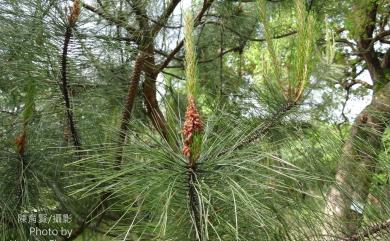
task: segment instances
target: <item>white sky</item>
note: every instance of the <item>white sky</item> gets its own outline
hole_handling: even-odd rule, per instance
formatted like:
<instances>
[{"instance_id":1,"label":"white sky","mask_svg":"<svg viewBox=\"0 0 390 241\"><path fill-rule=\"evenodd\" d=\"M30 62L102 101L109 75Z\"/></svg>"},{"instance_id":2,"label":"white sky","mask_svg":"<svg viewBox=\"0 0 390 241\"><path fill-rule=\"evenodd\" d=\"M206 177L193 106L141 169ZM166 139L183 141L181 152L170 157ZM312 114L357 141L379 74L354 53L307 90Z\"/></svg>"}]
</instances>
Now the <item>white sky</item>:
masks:
<instances>
[{"instance_id":1,"label":"white sky","mask_svg":"<svg viewBox=\"0 0 390 241\"><path fill-rule=\"evenodd\" d=\"M353 120L366 106L370 103L372 98L371 95L367 95L362 99L355 98L351 98L347 103L345 112L346 112L347 117L351 120ZM370 84L372 84L373 83L368 71L366 70L360 75L359 79Z\"/></svg>"}]
</instances>

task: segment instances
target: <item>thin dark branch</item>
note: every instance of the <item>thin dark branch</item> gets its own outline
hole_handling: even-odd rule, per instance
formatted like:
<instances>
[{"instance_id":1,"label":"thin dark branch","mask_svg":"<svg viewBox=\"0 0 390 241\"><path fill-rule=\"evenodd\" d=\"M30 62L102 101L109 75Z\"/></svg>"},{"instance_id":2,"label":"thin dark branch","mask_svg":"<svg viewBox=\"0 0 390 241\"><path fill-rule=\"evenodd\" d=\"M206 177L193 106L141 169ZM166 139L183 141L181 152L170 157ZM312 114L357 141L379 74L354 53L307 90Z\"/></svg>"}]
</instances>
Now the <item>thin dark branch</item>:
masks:
<instances>
[{"instance_id":1,"label":"thin dark branch","mask_svg":"<svg viewBox=\"0 0 390 241\"><path fill-rule=\"evenodd\" d=\"M236 46L238 47L229 48L231 49L224 50L217 55L209 59L203 60L198 61L197 63L199 64L203 64L211 62L216 60L229 53L234 52L241 52L242 50L242 46ZM184 65L176 65L174 66L168 66L165 68L184 68Z\"/></svg>"},{"instance_id":2,"label":"thin dark branch","mask_svg":"<svg viewBox=\"0 0 390 241\"><path fill-rule=\"evenodd\" d=\"M160 73L163 68L181 68L185 67L183 65L171 66L167 66L172 60L177 53L182 47L184 42L182 40L175 48L167 57L167 59L159 66L158 73L159 71ZM212 62L213 61L223 56L228 53L233 52L242 51L243 47L242 46L238 46L224 51L222 51L216 56L206 60L200 61L198 62L199 64ZM295 30L292 31L284 34L278 35L273 37L273 39L278 39L290 36L296 34ZM262 39L248 38L249 41L253 41L262 42L266 39Z\"/></svg>"},{"instance_id":3,"label":"thin dark branch","mask_svg":"<svg viewBox=\"0 0 390 241\"><path fill-rule=\"evenodd\" d=\"M382 40L384 39L382 38L386 38L385 37L390 35L390 30L386 30L381 32L372 39L367 49L365 50L367 51L372 48L373 48L376 42Z\"/></svg>"},{"instance_id":4,"label":"thin dark branch","mask_svg":"<svg viewBox=\"0 0 390 241\"><path fill-rule=\"evenodd\" d=\"M354 85L359 84L363 86L368 89L373 89L373 86L366 82L361 80L356 79L354 80L352 80L354 81L350 83L349 82L348 87L356 86ZM365 70L364 68L363 71Z\"/></svg>"},{"instance_id":5,"label":"thin dark branch","mask_svg":"<svg viewBox=\"0 0 390 241\"><path fill-rule=\"evenodd\" d=\"M169 64L174 58L176 54L180 51L184 44L184 40L181 40L177 45L170 53L162 64L159 65L157 70L155 71L159 73L160 72L169 65Z\"/></svg>"},{"instance_id":6,"label":"thin dark branch","mask_svg":"<svg viewBox=\"0 0 390 241\"><path fill-rule=\"evenodd\" d=\"M135 62L133 72L131 78L125 107L123 112L122 117L119 136L119 145L122 147L125 141L127 134L129 123L130 117L131 119L131 114L134 104L134 102L136 95L138 87L142 69L144 64L145 57L142 51L137 58ZM122 154L121 151L118 155L117 162L115 168L119 168L122 158Z\"/></svg>"},{"instance_id":7,"label":"thin dark branch","mask_svg":"<svg viewBox=\"0 0 390 241\"><path fill-rule=\"evenodd\" d=\"M132 37L116 36L111 36L97 35L93 35L79 34L76 36L83 38L93 38L105 40L125 41L128 42L136 42L139 40L137 39ZM170 56L169 55L169 54L160 49L154 49L154 52L159 55L166 57ZM182 57L174 57L173 59L180 61L184 61Z\"/></svg>"},{"instance_id":8,"label":"thin dark branch","mask_svg":"<svg viewBox=\"0 0 390 241\"><path fill-rule=\"evenodd\" d=\"M264 124L250 134L247 138L240 142L236 145L231 148L222 151L219 155L222 155L235 150L238 150L253 143L263 136L272 128L281 121L286 114L294 107L299 104L298 103L288 102L272 115L269 119L264 122Z\"/></svg>"},{"instance_id":9,"label":"thin dark branch","mask_svg":"<svg viewBox=\"0 0 390 241\"><path fill-rule=\"evenodd\" d=\"M15 116L15 115L19 114L18 113L5 110L0 110L0 113L2 113Z\"/></svg>"},{"instance_id":10,"label":"thin dark branch","mask_svg":"<svg viewBox=\"0 0 390 241\"><path fill-rule=\"evenodd\" d=\"M169 75L175 78L182 80L184 80L184 78L175 74L164 71L160 71L164 74Z\"/></svg>"},{"instance_id":11,"label":"thin dark branch","mask_svg":"<svg viewBox=\"0 0 390 241\"><path fill-rule=\"evenodd\" d=\"M160 64L156 70L156 74L157 73L161 72L164 68L168 66L170 62L174 59L175 55L180 51L184 44L184 40L183 38L171 52L162 64ZM194 21L194 27L197 27L201 22L202 17L203 17L206 12L211 6L214 0L204 0L202 9L200 11L196 17Z\"/></svg>"},{"instance_id":12,"label":"thin dark branch","mask_svg":"<svg viewBox=\"0 0 390 241\"><path fill-rule=\"evenodd\" d=\"M68 48L69 44L72 34L72 30L71 26L67 26L65 33L61 61L61 80L60 85L66 109L68 123L72 137L74 145L77 150L81 150L81 144L74 120L73 112L69 95L69 89L67 75L67 64Z\"/></svg>"},{"instance_id":13,"label":"thin dark branch","mask_svg":"<svg viewBox=\"0 0 390 241\"><path fill-rule=\"evenodd\" d=\"M137 36L137 34L139 31L133 27L127 24L125 20L114 17L109 14L103 10L96 8L88 4L84 3L82 3L82 6L86 9L96 14L106 20L110 23L123 28L127 30L127 31L135 36Z\"/></svg>"},{"instance_id":14,"label":"thin dark branch","mask_svg":"<svg viewBox=\"0 0 390 241\"><path fill-rule=\"evenodd\" d=\"M346 95L345 100L342 107L342 111L341 114L344 120L342 124L350 122L349 121L349 120L345 113L345 109L348 102L350 98L350 89L348 89Z\"/></svg>"},{"instance_id":15,"label":"thin dark branch","mask_svg":"<svg viewBox=\"0 0 390 241\"><path fill-rule=\"evenodd\" d=\"M346 123L349 123L349 120L345 113L346 106L350 98L351 90L351 88L357 84L359 84L365 87L366 88L371 89L374 87L373 86L361 80L356 79L357 77L363 73L366 69L367 68L363 68L359 71L357 71L356 65L361 61L355 62L357 63L352 64L352 71L348 73L347 72L347 76L351 76L352 77L352 81L348 81L351 79L347 78L347 80L343 83L341 83L341 85L346 92L345 100L344 101L342 107L341 116L344 120L341 122L336 124L340 134L340 136L343 140L344 137L342 133L342 131L341 126Z\"/></svg>"},{"instance_id":16,"label":"thin dark branch","mask_svg":"<svg viewBox=\"0 0 390 241\"><path fill-rule=\"evenodd\" d=\"M382 40L384 39L380 40L380 42L386 44L390 44L390 41L386 40Z\"/></svg>"},{"instance_id":17,"label":"thin dark branch","mask_svg":"<svg viewBox=\"0 0 390 241\"><path fill-rule=\"evenodd\" d=\"M151 32L151 36L155 36L167 22L169 18L175 9L178 4L179 4L181 0L171 0L171 1L165 10L160 17L156 22L152 28Z\"/></svg>"},{"instance_id":18,"label":"thin dark branch","mask_svg":"<svg viewBox=\"0 0 390 241\"><path fill-rule=\"evenodd\" d=\"M340 241L355 241L362 240L372 235L390 228L390 220L388 220L384 222L383 223L377 224L371 227L365 231L359 234L356 234L352 236L341 239Z\"/></svg>"},{"instance_id":19,"label":"thin dark branch","mask_svg":"<svg viewBox=\"0 0 390 241\"><path fill-rule=\"evenodd\" d=\"M340 43L346 44L347 45L354 51L356 51L356 44L348 40L343 38L338 38L340 39L335 39L335 42Z\"/></svg>"},{"instance_id":20,"label":"thin dark branch","mask_svg":"<svg viewBox=\"0 0 390 241\"><path fill-rule=\"evenodd\" d=\"M343 136L341 126L344 124L349 122L349 120L345 113L345 109L348 102L350 98L350 90L351 86L345 88L346 92L345 100L344 101L342 107L341 115L343 119L343 121L337 124L337 128L339 129L340 135L341 138L344 139L344 134Z\"/></svg>"},{"instance_id":21,"label":"thin dark branch","mask_svg":"<svg viewBox=\"0 0 390 241\"><path fill-rule=\"evenodd\" d=\"M261 42L263 42L267 40L264 38L253 38L249 36L244 35L241 33L240 33L233 28L231 28L227 26L222 23L215 21L206 21L202 23L205 24L213 24L222 26L234 34L248 41ZM278 39L290 36L296 34L297 32L296 30L292 30L286 33L274 36L273 39Z\"/></svg>"}]
</instances>

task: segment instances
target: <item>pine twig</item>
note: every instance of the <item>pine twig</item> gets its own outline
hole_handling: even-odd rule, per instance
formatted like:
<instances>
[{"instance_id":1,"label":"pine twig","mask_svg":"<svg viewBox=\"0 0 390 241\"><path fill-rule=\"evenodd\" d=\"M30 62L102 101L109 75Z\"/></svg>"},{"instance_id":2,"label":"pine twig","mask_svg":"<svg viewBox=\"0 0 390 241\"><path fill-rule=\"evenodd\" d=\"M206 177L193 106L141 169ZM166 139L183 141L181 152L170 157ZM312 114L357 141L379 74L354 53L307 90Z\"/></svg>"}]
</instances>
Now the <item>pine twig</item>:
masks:
<instances>
[{"instance_id":1,"label":"pine twig","mask_svg":"<svg viewBox=\"0 0 390 241\"><path fill-rule=\"evenodd\" d=\"M81 150L81 144L77 130L75 125L73 111L71 105L71 101L69 95L69 89L67 75L67 63L68 51L70 40L72 36L72 29L75 25L80 13L80 0L75 0L72 5L71 12L67 19L68 21L64 36L64 41L61 59L61 76L60 85L63 96L65 103L66 110L68 122L74 145L77 150Z\"/></svg>"},{"instance_id":2,"label":"pine twig","mask_svg":"<svg viewBox=\"0 0 390 241\"><path fill-rule=\"evenodd\" d=\"M297 103L292 103L288 102L286 105L282 106L282 108L275 113L261 128L253 132L249 137L242 141L240 143L233 147L233 150L238 150L254 142L264 135L265 134L273 127L278 123L280 122L281 118L286 115L287 112L297 105ZM232 149L225 149L218 155L222 155L232 151Z\"/></svg>"},{"instance_id":3,"label":"pine twig","mask_svg":"<svg viewBox=\"0 0 390 241\"><path fill-rule=\"evenodd\" d=\"M156 73L160 73L164 68L168 66L170 62L174 59L175 55L181 50L184 45L184 40L183 38L171 52L167 57L164 62L160 64L156 70ZM214 0L204 0L203 6L202 8L194 20L194 27L199 26L197 25L201 24L201 20L204 15L206 12L211 6Z\"/></svg>"},{"instance_id":4,"label":"pine twig","mask_svg":"<svg viewBox=\"0 0 390 241\"><path fill-rule=\"evenodd\" d=\"M390 219L386 221L385 222L374 225L370 227L370 228L359 234L356 234L342 239L339 241L357 241L368 237L372 235L390 228Z\"/></svg>"},{"instance_id":5,"label":"pine twig","mask_svg":"<svg viewBox=\"0 0 390 241\"><path fill-rule=\"evenodd\" d=\"M67 75L67 63L68 49L70 41L72 34L72 30L71 26L67 26L64 37L64 43L62 52L61 65L61 75L60 86L64 101L65 101L66 112L69 126L73 141L73 143L76 149L79 150L81 149L81 141L80 143L78 132L75 125L73 111L71 105L71 101L69 95L69 89Z\"/></svg>"}]
</instances>

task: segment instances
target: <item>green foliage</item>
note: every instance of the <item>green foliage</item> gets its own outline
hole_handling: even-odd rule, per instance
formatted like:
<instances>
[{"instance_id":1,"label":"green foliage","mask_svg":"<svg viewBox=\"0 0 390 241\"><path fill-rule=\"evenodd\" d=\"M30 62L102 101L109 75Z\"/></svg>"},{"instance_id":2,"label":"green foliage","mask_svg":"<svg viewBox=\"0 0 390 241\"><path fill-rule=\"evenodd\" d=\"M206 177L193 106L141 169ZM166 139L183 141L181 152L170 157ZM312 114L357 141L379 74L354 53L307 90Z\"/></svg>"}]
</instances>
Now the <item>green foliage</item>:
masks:
<instances>
[{"instance_id":1,"label":"green foliage","mask_svg":"<svg viewBox=\"0 0 390 241\"><path fill-rule=\"evenodd\" d=\"M223 113L215 112L216 116L209 116L202 142L201 154L198 160L198 181L195 185L202 214L203 234L211 240L228 240L238 238L245 240L268 240L265 235L283 227L281 222L292 217L282 212L279 217L275 216L274 209L293 205L295 197L300 199L307 192L298 187L303 183L309 187L314 180L327 181L319 176L315 176L284 159L266 148L255 146L248 146L243 150L231 151L251 132L252 126L236 128L236 122L225 123ZM162 240L187 240L194 236L190 216L186 207L187 199L187 181L186 159L176 150L169 148L166 144L149 133L148 141L137 138L138 134L133 134L134 142L126 146L124 150L125 163L119 172L111 168L110 154L98 153L87 158L71 164L78 171L74 174L85 181L71 188L84 197L95 197L104 192L111 193L110 199L112 204L109 208L113 212L126 209L125 215L114 223L112 229L122 234L129 229L145 238L151 235ZM319 165L314 162L316 157L313 152L313 156L300 156L304 162L312 159L314 165ZM143 126L139 125L140 131L144 132ZM318 147L324 147L320 142ZM150 151L151 145L155 151ZM114 147L111 152L116 152Z\"/></svg>"},{"instance_id":2,"label":"green foliage","mask_svg":"<svg viewBox=\"0 0 390 241\"><path fill-rule=\"evenodd\" d=\"M352 75L366 65L340 45L339 39L360 36L362 26L366 25L365 12L372 1L314 1L312 6L306 1L214 1L199 23L187 14L183 27L180 13L172 14L154 40L153 60L146 61L140 81L128 131L122 145L117 142L120 123L135 58L138 54L140 39L145 40L138 20L146 20L152 27L171 1L97 1L90 5L103 12L96 13L84 7L73 29L67 57L67 70L71 107L82 144L77 152L74 147L61 86L61 56L69 11L65 3L48 0L30 0L26 1L0 0L0 204L0 240L53 240L61 237L35 237L29 233L30 223L21 223L17 215L33 213L72 214L72 222L67 224L38 224L43 228L83 230L75 240L175 240L179 241L232 240L264 241L295 240L323 240L324 208L329 188L333 183L353 119L346 120L339 114L346 99L345 86L358 78ZM364 212L363 227L389 219L389 133L387 129L381 144L384 150L373 150L379 155L373 158L377 163ZM156 113L146 113L145 87L146 69L151 66L156 70L183 36L185 48L177 53L169 65L156 75L156 99L166 119L167 137L162 137L152 121ZM197 165L189 166L189 160L182 152L185 140L182 133L187 97L195 96L204 125L204 132L193 135L191 147ZM352 98L368 97L371 93L369 89L356 85L348 91ZM191 11L198 12L203 6L203 1L194 1ZM146 8L146 16L137 16L137 3ZM346 27L350 33L338 35L337 27ZM379 15L386 12L387 2L379 7ZM20 137L25 138L24 151L20 151ZM373 151L371 144L358 149ZM120 18L115 24L107 16ZM366 143L367 135L360 143Z\"/></svg>"}]
</instances>

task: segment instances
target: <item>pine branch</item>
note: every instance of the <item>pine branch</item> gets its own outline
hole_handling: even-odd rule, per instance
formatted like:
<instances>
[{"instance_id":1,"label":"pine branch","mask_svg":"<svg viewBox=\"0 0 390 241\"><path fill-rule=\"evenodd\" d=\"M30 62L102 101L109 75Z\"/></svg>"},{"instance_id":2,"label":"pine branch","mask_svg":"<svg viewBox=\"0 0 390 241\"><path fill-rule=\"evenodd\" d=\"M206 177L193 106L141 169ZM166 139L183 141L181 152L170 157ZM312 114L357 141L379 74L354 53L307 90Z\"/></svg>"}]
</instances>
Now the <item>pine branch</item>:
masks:
<instances>
[{"instance_id":1,"label":"pine branch","mask_svg":"<svg viewBox=\"0 0 390 241\"><path fill-rule=\"evenodd\" d=\"M144 62L145 57L142 51L137 58L135 62L132 76L130 82L126 104L123 112L119 136L119 146L122 148L123 146L126 139L129 123L138 87L141 73ZM101 196L101 201L97 205L93 207L91 214L93 216L97 214L99 210L103 209L100 214L100 219L103 219L106 211L104 207L107 201L107 198L112 194L109 192L104 192ZM88 226L87 222L89 215L83 220L82 220L77 228L73 230L71 237L67 238L62 236L62 241L71 241L77 238L81 234L83 233ZM119 170L122 160L122 149L121 150L117 155L117 161L114 166L115 170Z\"/></svg>"},{"instance_id":2,"label":"pine branch","mask_svg":"<svg viewBox=\"0 0 390 241\"><path fill-rule=\"evenodd\" d=\"M109 22L109 23L125 29L134 36L137 36L138 30L131 26L126 23L126 21L122 20L110 15L110 14L103 10L101 10L83 2L82 5L84 8L96 14L104 19Z\"/></svg>"},{"instance_id":3,"label":"pine branch","mask_svg":"<svg viewBox=\"0 0 390 241\"><path fill-rule=\"evenodd\" d=\"M20 209L22 204L23 204L23 200L26 183L26 181L24 177L25 169L27 165L25 154L25 148L27 140L27 124L25 121L22 128L23 128L22 132L17 138L15 142L17 146L17 152L19 163L18 170L19 176L20 174L19 180L20 184L19 187L16 192L17 192L17 196L18 198L16 206L18 211Z\"/></svg>"},{"instance_id":4,"label":"pine branch","mask_svg":"<svg viewBox=\"0 0 390 241\"><path fill-rule=\"evenodd\" d=\"M159 65L156 69L156 73L160 73L163 69L167 67L172 60L173 60L175 56L181 49L184 45L184 40L183 38L171 52L168 56L164 61L164 62ZM194 20L194 27L197 27L200 23L201 25L201 20L204 15L206 12L211 6L214 0L204 0L202 9L200 11Z\"/></svg>"},{"instance_id":5,"label":"pine branch","mask_svg":"<svg viewBox=\"0 0 390 241\"><path fill-rule=\"evenodd\" d=\"M64 40L62 55L61 62L61 80L60 84L61 90L65 103L67 118L74 145L77 150L81 150L81 144L80 142L78 133L75 125L72 107L71 106L69 94L69 90L67 76L67 64L68 48L72 34L72 30L71 26L67 26L65 33Z\"/></svg>"},{"instance_id":6,"label":"pine branch","mask_svg":"<svg viewBox=\"0 0 390 241\"><path fill-rule=\"evenodd\" d=\"M161 15L159 19L154 23L156 24L152 27L151 34L154 38L161 29L163 27L164 27L168 20L171 15L175 9L178 4L179 4L181 0L171 0L171 1L168 6L165 10Z\"/></svg>"},{"instance_id":7,"label":"pine branch","mask_svg":"<svg viewBox=\"0 0 390 241\"><path fill-rule=\"evenodd\" d=\"M145 63L143 66L143 70L145 74L145 79L143 83L143 93L146 107L147 111L147 115L156 129L161 135L164 139L168 140L168 133L166 121L162 112L159 107L157 99L157 90L156 81L158 73L155 72L156 66L155 62L154 49L154 36L151 35L151 27L148 20L145 7L139 2L130 2L134 11L136 14L136 18L139 24L139 28L142 29L142 38L139 49L145 53Z\"/></svg>"},{"instance_id":8,"label":"pine branch","mask_svg":"<svg viewBox=\"0 0 390 241\"><path fill-rule=\"evenodd\" d=\"M130 42L139 43L138 39L133 37L117 36L112 36L96 35L78 34L76 35L80 38L86 39L84 38L94 38L103 40L108 41L119 41ZM154 49L154 53L168 58L169 54L160 49ZM184 60L180 57L174 57L172 58L178 61L182 61Z\"/></svg>"},{"instance_id":9,"label":"pine branch","mask_svg":"<svg viewBox=\"0 0 390 241\"><path fill-rule=\"evenodd\" d=\"M242 141L232 148L227 149L222 151L219 155L222 155L227 153L230 152L241 149L251 144L259 139L266 134L269 130L277 125L288 112L289 111L299 103L289 102L287 104L283 106L270 118L258 129L249 135L249 137Z\"/></svg>"},{"instance_id":10,"label":"pine branch","mask_svg":"<svg viewBox=\"0 0 390 241\"><path fill-rule=\"evenodd\" d=\"M125 141L127 134L129 123L131 117L131 113L134 105L134 101L136 96L140 78L145 58L143 53L141 52L135 61L134 67L128 91L127 99L125 107L123 111L119 137L119 143L120 147L122 147ZM120 165L122 160L122 153L120 153L117 158L117 162L116 167L117 169Z\"/></svg>"},{"instance_id":11,"label":"pine branch","mask_svg":"<svg viewBox=\"0 0 390 241\"><path fill-rule=\"evenodd\" d=\"M67 118L68 122L74 145L77 150L81 150L81 141L80 143L78 132L76 128L74 120L73 112L69 95L69 89L67 75L67 65L68 49L71 37L72 37L72 29L75 25L76 21L79 16L80 12L80 0L75 0L71 9L71 13L68 17L68 24L65 32L63 48L61 62L61 80L60 84L61 90L65 103ZM71 241L75 239L84 232L86 227L86 223L84 220L77 228L72 231L72 235L69 237L59 237L61 241L61 239L64 241Z\"/></svg>"},{"instance_id":12,"label":"pine branch","mask_svg":"<svg viewBox=\"0 0 390 241\"><path fill-rule=\"evenodd\" d=\"M372 235L390 228L390 220L388 220L383 223L377 224L371 227L367 230L359 234L356 234L352 236L341 239L340 241L355 241L362 240L371 236L373 236Z\"/></svg>"},{"instance_id":13,"label":"pine branch","mask_svg":"<svg viewBox=\"0 0 390 241\"><path fill-rule=\"evenodd\" d=\"M249 36L243 34L239 32L235 29L222 24L222 23L215 21L206 21L201 24L211 24L218 25L222 26L228 30L232 33L248 41L259 42L263 42L267 40L264 38L253 38ZM291 30L291 31L281 34L273 36L272 39L279 39L291 36L296 34L298 32L295 30Z\"/></svg>"},{"instance_id":14,"label":"pine branch","mask_svg":"<svg viewBox=\"0 0 390 241\"><path fill-rule=\"evenodd\" d=\"M156 72L160 72L168 66L170 62L174 59L176 54L181 50L184 45L184 40L181 40L173 50L169 53L167 57L164 61L164 62L160 64L156 70Z\"/></svg>"},{"instance_id":15,"label":"pine branch","mask_svg":"<svg viewBox=\"0 0 390 241\"><path fill-rule=\"evenodd\" d=\"M366 50L368 50L374 47L374 46L376 42L381 40L387 36L389 36L390 34L390 30L385 30L379 33L373 38L372 39Z\"/></svg>"},{"instance_id":16,"label":"pine branch","mask_svg":"<svg viewBox=\"0 0 390 241\"><path fill-rule=\"evenodd\" d=\"M220 58L229 53L236 52L242 52L243 48L243 46L237 46L235 47L221 51L218 55L215 56L205 60L198 61L197 64L203 64L212 62ZM165 68L184 68L184 65L170 65L172 66L168 66ZM180 61L182 61L181 59Z\"/></svg>"},{"instance_id":17,"label":"pine branch","mask_svg":"<svg viewBox=\"0 0 390 241\"><path fill-rule=\"evenodd\" d=\"M187 176L188 174L188 192L189 204L191 215L191 216L194 220L195 224L195 228L196 240L198 241L203 241L202 232L201 217L201 213L199 209L199 202L196 188L195 187L195 183L197 183L197 167L196 163L192 166L188 165Z\"/></svg>"},{"instance_id":18,"label":"pine branch","mask_svg":"<svg viewBox=\"0 0 390 241\"><path fill-rule=\"evenodd\" d=\"M3 113L9 115L16 116L17 114L18 113L6 110L0 110L0 113Z\"/></svg>"}]
</instances>

